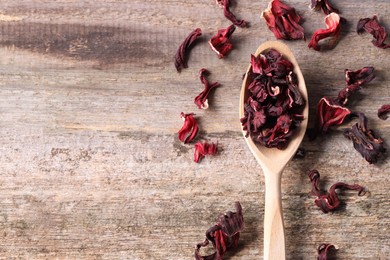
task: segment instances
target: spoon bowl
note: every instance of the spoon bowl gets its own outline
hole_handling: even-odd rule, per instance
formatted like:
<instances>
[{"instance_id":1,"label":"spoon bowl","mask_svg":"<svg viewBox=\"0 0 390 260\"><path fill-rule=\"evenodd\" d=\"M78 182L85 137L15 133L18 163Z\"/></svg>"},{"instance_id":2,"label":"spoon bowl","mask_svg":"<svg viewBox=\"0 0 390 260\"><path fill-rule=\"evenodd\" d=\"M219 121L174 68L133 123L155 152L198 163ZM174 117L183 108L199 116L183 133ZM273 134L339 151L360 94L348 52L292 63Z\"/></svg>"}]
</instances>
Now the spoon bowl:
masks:
<instances>
[{"instance_id":1,"label":"spoon bowl","mask_svg":"<svg viewBox=\"0 0 390 260\"><path fill-rule=\"evenodd\" d=\"M283 169L295 154L299 146L302 141L307 127L308 117L308 98L307 91L303 76L295 58L288 46L281 42L277 41L269 41L260 45L254 55L257 56L269 49L274 49L282 54L284 58L290 61L294 66L293 71L296 75L298 80L298 88L305 102L302 114L304 118L301 122L298 128L294 130L294 134L290 139L286 148L282 150L275 148L268 148L260 144L254 142L251 137L245 137L246 143L260 165L263 171L265 182L265 203L264 226L264 260L281 260L285 259L285 248L284 227L281 200L281 178ZM248 87L253 78L250 65L246 72L241 90L240 97L239 114L240 118L244 118L244 105L249 95ZM247 132L243 130L244 137Z\"/></svg>"}]
</instances>

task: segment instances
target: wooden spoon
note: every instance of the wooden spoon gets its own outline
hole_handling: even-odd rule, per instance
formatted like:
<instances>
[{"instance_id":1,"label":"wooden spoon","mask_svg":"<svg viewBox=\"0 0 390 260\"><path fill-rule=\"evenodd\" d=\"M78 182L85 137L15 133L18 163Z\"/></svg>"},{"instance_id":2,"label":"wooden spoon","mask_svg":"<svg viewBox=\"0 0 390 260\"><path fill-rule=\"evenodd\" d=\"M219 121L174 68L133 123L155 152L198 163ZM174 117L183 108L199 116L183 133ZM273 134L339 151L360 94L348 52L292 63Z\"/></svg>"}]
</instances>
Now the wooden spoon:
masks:
<instances>
[{"instance_id":1,"label":"wooden spoon","mask_svg":"<svg viewBox=\"0 0 390 260\"><path fill-rule=\"evenodd\" d=\"M305 101L305 106L303 112L304 119L301 123L288 143L288 145L283 151L275 148L268 148L256 143L249 137L245 139L250 149L258 161L262 168L265 180L265 204L264 227L264 260L278 260L285 259L285 247L284 226L282 213L281 196L281 181L282 171L290 160L295 154L304 136L307 127L308 117L308 99L306 87L303 76L296 60L289 48L284 44L278 41L271 41L260 45L255 54L256 56L268 49L272 48L278 51L288 60L294 65L294 72L297 76L300 91ZM239 110L240 118L244 117L244 105L249 95L247 88L252 79L248 79L251 66L249 66L244 79L240 95L240 105ZM245 137L246 131L243 131Z\"/></svg>"}]
</instances>

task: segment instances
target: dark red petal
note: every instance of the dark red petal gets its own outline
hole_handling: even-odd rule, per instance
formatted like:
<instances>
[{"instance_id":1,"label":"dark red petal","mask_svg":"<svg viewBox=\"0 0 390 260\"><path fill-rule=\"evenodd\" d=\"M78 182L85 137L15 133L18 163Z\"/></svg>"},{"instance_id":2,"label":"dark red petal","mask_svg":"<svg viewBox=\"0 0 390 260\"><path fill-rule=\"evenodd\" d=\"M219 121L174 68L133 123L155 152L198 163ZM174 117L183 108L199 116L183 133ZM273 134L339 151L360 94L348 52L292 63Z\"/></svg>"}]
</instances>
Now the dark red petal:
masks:
<instances>
[{"instance_id":1,"label":"dark red petal","mask_svg":"<svg viewBox=\"0 0 390 260\"><path fill-rule=\"evenodd\" d=\"M237 19L235 15L230 11L230 7L231 3L230 0L224 0L223 2L224 16L229 20L235 25L241 27L247 27L248 24L247 23L245 20L241 20ZM219 5L219 1L217 0L217 1Z\"/></svg>"},{"instance_id":2,"label":"dark red petal","mask_svg":"<svg viewBox=\"0 0 390 260\"><path fill-rule=\"evenodd\" d=\"M390 113L390 104L385 104L381 106L378 110L378 117L383 120L386 120L388 117L388 113Z\"/></svg>"},{"instance_id":3,"label":"dark red petal","mask_svg":"<svg viewBox=\"0 0 390 260\"><path fill-rule=\"evenodd\" d=\"M232 43L231 43L230 39L232 35L235 30L235 26L233 24L228 27L228 28L224 29L220 29L214 37L209 40L209 44L213 51L216 52L219 58L223 58L225 56L230 52L233 47Z\"/></svg>"},{"instance_id":4,"label":"dark red petal","mask_svg":"<svg viewBox=\"0 0 390 260\"><path fill-rule=\"evenodd\" d=\"M367 119L363 113L359 113L359 121L349 129L344 130L344 136L352 141L354 147L362 156L365 160L371 164L376 163L379 157L385 150L383 141L381 137L375 135L374 131L367 128Z\"/></svg>"},{"instance_id":5,"label":"dark red petal","mask_svg":"<svg viewBox=\"0 0 390 260\"><path fill-rule=\"evenodd\" d=\"M323 97L317 104L316 117L315 130L317 134L324 134L328 131L329 127L334 126L341 125L344 121L347 116L351 114L351 112L349 109L334 103L334 102L330 101L327 97Z\"/></svg>"},{"instance_id":6,"label":"dark red petal","mask_svg":"<svg viewBox=\"0 0 390 260\"><path fill-rule=\"evenodd\" d=\"M268 27L275 35L276 39L295 40L300 39L304 39L304 30L300 23L302 23L302 17L297 14L294 8L287 5L283 3L279 0L271 0L266 10L262 12L262 16L265 20Z\"/></svg>"},{"instance_id":7,"label":"dark red petal","mask_svg":"<svg viewBox=\"0 0 390 260\"><path fill-rule=\"evenodd\" d=\"M185 114L182 111L181 113L181 117L183 118L184 122L183 126L182 127L178 132L178 136L179 140L185 143L188 143L192 141L196 136L198 132L199 128L198 129L198 124L193 116L194 115L193 113Z\"/></svg>"},{"instance_id":8,"label":"dark red petal","mask_svg":"<svg viewBox=\"0 0 390 260\"><path fill-rule=\"evenodd\" d=\"M200 110L201 109L206 109L209 107L208 102L208 97L212 89L219 87L221 85L217 82L215 82L211 84L207 80L205 75L209 73L207 69L202 68L199 72L199 76L201 81L204 86L204 90L197 96L194 98L194 102Z\"/></svg>"},{"instance_id":9,"label":"dark red petal","mask_svg":"<svg viewBox=\"0 0 390 260\"><path fill-rule=\"evenodd\" d=\"M360 34L364 32L365 31L373 36L374 39L372 41L373 45L380 48L385 49L390 48L390 43L386 44L387 43L384 43L387 37L387 35L385 27L381 26L376 15L374 15L373 18L364 18L359 20L357 26L357 33Z\"/></svg>"},{"instance_id":10,"label":"dark red petal","mask_svg":"<svg viewBox=\"0 0 390 260\"><path fill-rule=\"evenodd\" d=\"M357 184L351 185L345 183L339 182L336 183L331 186L328 192L324 193L319 190L319 186L320 176L319 172L316 170L309 170L308 173L312 186L311 194L317 197L315 200L315 204L325 213L328 213L338 208L340 204L340 201L336 193L336 189L340 189L357 190L359 196L364 194L365 188Z\"/></svg>"},{"instance_id":11,"label":"dark red petal","mask_svg":"<svg viewBox=\"0 0 390 260\"><path fill-rule=\"evenodd\" d=\"M337 250L337 248L332 244L328 244L324 243L319 245L317 250L318 254L317 260L328 260L328 254L330 250Z\"/></svg>"},{"instance_id":12,"label":"dark red petal","mask_svg":"<svg viewBox=\"0 0 390 260\"><path fill-rule=\"evenodd\" d=\"M319 44L319 41L326 38L333 38L333 40L329 43L328 47L329 49L334 48L338 41L341 29L340 28L340 16L336 13L332 13L328 15L325 18L326 29L320 29L316 31L315 31L309 43L308 47L318 51L320 51L321 47Z\"/></svg>"},{"instance_id":13,"label":"dark red petal","mask_svg":"<svg viewBox=\"0 0 390 260\"><path fill-rule=\"evenodd\" d=\"M346 87L339 92L337 99L336 99L339 104L345 105L348 101L349 97L359 90L360 90L361 86L371 81L375 78L374 69L373 67L362 67L364 68L354 71L353 71L346 69L345 72Z\"/></svg>"},{"instance_id":14,"label":"dark red petal","mask_svg":"<svg viewBox=\"0 0 390 260\"><path fill-rule=\"evenodd\" d=\"M239 236L244 227L244 220L240 203L235 202L236 212L227 211L224 215L219 216L217 223L206 231L206 239L204 242L197 244L195 251L195 258L198 260L222 260L224 255L227 251L231 250L237 247L238 243ZM216 252L210 255L206 256L201 256L200 252L200 248L208 245L210 240Z\"/></svg>"},{"instance_id":15,"label":"dark red petal","mask_svg":"<svg viewBox=\"0 0 390 260\"><path fill-rule=\"evenodd\" d=\"M176 53L175 58L175 66L178 72L180 72L182 68L186 68L188 67L187 60L187 55L190 48L190 47L196 39L200 36L201 36L202 32L200 28L197 28L189 34L179 47Z\"/></svg>"},{"instance_id":16,"label":"dark red petal","mask_svg":"<svg viewBox=\"0 0 390 260\"><path fill-rule=\"evenodd\" d=\"M339 13L339 10L330 5L329 1L327 0L311 0L311 4L310 7L311 9L320 10L326 15L327 15L333 12L338 13Z\"/></svg>"}]
</instances>

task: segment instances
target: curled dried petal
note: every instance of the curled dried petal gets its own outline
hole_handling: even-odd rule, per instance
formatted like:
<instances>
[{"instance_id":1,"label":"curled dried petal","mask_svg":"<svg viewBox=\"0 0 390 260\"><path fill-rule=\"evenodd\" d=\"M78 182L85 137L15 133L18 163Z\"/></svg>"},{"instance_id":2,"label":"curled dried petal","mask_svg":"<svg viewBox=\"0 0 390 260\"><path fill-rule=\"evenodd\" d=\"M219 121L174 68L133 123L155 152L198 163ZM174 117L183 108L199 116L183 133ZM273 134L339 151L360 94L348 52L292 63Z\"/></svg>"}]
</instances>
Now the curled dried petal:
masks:
<instances>
[{"instance_id":1,"label":"curled dried petal","mask_svg":"<svg viewBox=\"0 0 390 260\"><path fill-rule=\"evenodd\" d=\"M311 3L310 8L314 10L321 10L326 15L327 15L333 12L338 13L339 13L339 10L330 5L329 1L327 0L311 0Z\"/></svg>"},{"instance_id":2,"label":"curled dried petal","mask_svg":"<svg viewBox=\"0 0 390 260\"><path fill-rule=\"evenodd\" d=\"M337 250L337 247L335 245L331 244L328 244L324 243L319 245L317 250L318 254L317 260L327 260L328 258L328 254L330 250Z\"/></svg>"},{"instance_id":3,"label":"curled dried petal","mask_svg":"<svg viewBox=\"0 0 390 260\"><path fill-rule=\"evenodd\" d=\"M235 30L235 26L233 24L228 27L228 28L224 29L220 29L214 37L209 40L209 44L212 50L217 53L217 54L219 58L223 58L225 56L230 52L233 47L233 46L230 40L232 35Z\"/></svg>"},{"instance_id":4,"label":"curled dried petal","mask_svg":"<svg viewBox=\"0 0 390 260\"><path fill-rule=\"evenodd\" d=\"M333 12L326 16L325 19L326 29L320 29L316 31L315 31L309 43L308 47L313 49L317 51L321 51L321 46L319 45L319 41L324 39L327 38L332 38L328 45L328 49L334 48L338 41L341 29L340 26L340 16L336 13Z\"/></svg>"},{"instance_id":5,"label":"curled dried petal","mask_svg":"<svg viewBox=\"0 0 390 260\"><path fill-rule=\"evenodd\" d=\"M184 121L184 123L182 127L178 132L178 136L179 140L185 143L189 143L190 142L195 138L197 134L199 129L198 124L194 117L195 113L190 113L186 114L182 112L181 113L181 117Z\"/></svg>"},{"instance_id":6,"label":"curled dried petal","mask_svg":"<svg viewBox=\"0 0 390 260\"><path fill-rule=\"evenodd\" d=\"M248 25L248 24L245 20L241 20L237 19L235 15L230 11L231 0L216 0L216 2L219 6L223 8L224 12L224 16L229 20L235 25L241 27L247 27Z\"/></svg>"},{"instance_id":7,"label":"curled dried petal","mask_svg":"<svg viewBox=\"0 0 390 260\"><path fill-rule=\"evenodd\" d=\"M317 135L320 133L325 134L329 129L329 127L334 126L341 125L344 121L351 113L349 109L333 102L326 97L323 97L317 104L315 129Z\"/></svg>"},{"instance_id":8,"label":"curled dried petal","mask_svg":"<svg viewBox=\"0 0 390 260\"><path fill-rule=\"evenodd\" d=\"M367 128L367 119L363 113L359 113L359 119L357 123L348 129L344 130L344 136L352 141L354 147L362 156L365 160L371 164L376 163L379 157L385 150L383 141L381 137L377 136L372 130Z\"/></svg>"},{"instance_id":9,"label":"curled dried petal","mask_svg":"<svg viewBox=\"0 0 390 260\"><path fill-rule=\"evenodd\" d=\"M271 0L266 10L262 12L261 16L264 18L268 27L275 35L276 39L295 40L301 39L305 39L304 32L304 28L300 25L303 21L302 17L297 14L295 8L289 6L285 4L279 0Z\"/></svg>"},{"instance_id":10,"label":"curled dried petal","mask_svg":"<svg viewBox=\"0 0 390 260\"><path fill-rule=\"evenodd\" d=\"M385 104L381 106L378 110L378 117L383 120L386 120L388 117L388 113L390 113L390 104Z\"/></svg>"},{"instance_id":11,"label":"curled dried petal","mask_svg":"<svg viewBox=\"0 0 390 260\"><path fill-rule=\"evenodd\" d=\"M215 82L211 84L207 80L205 75L209 73L210 72L206 69L202 68L199 72L199 75L200 79L204 86L204 90L197 96L195 97L194 102L200 110L201 109L206 109L209 107L208 102L208 97L212 89L219 87L221 85L217 82Z\"/></svg>"},{"instance_id":12,"label":"curled dried petal","mask_svg":"<svg viewBox=\"0 0 390 260\"><path fill-rule=\"evenodd\" d=\"M368 83L374 79L375 77L374 71L374 67L362 67L364 68L354 71L353 71L346 69L345 72L346 87L340 91L337 98L337 102L344 105L347 103L349 97L360 89L363 84Z\"/></svg>"},{"instance_id":13,"label":"curled dried petal","mask_svg":"<svg viewBox=\"0 0 390 260\"><path fill-rule=\"evenodd\" d=\"M387 37L387 35L385 27L381 26L376 15L374 15L373 18L364 18L359 20L357 26L357 34L361 34L365 31L373 36L374 39L372 41L373 45L380 48L385 49L390 48L390 43L384 43Z\"/></svg>"},{"instance_id":14,"label":"curled dried petal","mask_svg":"<svg viewBox=\"0 0 390 260\"><path fill-rule=\"evenodd\" d=\"M182 68L186 68L188 67L187 60L187 55L190 48L190 47L196 39L200 36L201 36L202 32L200 28L197 28L189 34L179 47L176 53L175 58L175 66L178 72L180 72Z\"/></svg>"},{"instance_id":15,"label":"curled dried petal","mask_svg":"<svg viewBox=\"0 0 390 260\"><path fill-rule=\"evenodd\" d=\"M341 189L354 190L358 191L358 195L364 195L365 191L365 188L357 184L351 185L342 182L338 182L332 185L329 190L325 194L319 190L320 173L316 170L311 170L307 172L312 184L311 194L317 197L315 200L315 204L325 213L328 213L337 209L340 205L340 201L336 193L336 189Z\"/></svg>"},{"instance_id":16,"label":"curled dried petal","mask_svg":"<svg viewBox=\"0 0 390 260\"><path fill-rule=\"evenodd\" d=\"M217 153L218 149L218 144L212 143L207 143L206 141L202 143L200 142L199 142L195 144L194 161L194 162L198 163L199 162L207 155L214 155Z\"/></svg>"},{"instance_id":17,"label":"curled dried petal","mask_svg":"<svg viewBox=\"0 0 390 260\"><path fill-rule=\"evenodd\" d=\"M206 238L203 242L196 245L195 252L195 260L222 260L224 255L226 251L231 250L237 247L240 234L244 227L244 220L242 212L242 208L239 202L235 203L236 212L229 211L222 215L217 219L217 223L206 231ZM202 256L200 253L200 249L207 246L211 241L216 252L210 255L206 256Z\"/></svg>"}]
</instances>

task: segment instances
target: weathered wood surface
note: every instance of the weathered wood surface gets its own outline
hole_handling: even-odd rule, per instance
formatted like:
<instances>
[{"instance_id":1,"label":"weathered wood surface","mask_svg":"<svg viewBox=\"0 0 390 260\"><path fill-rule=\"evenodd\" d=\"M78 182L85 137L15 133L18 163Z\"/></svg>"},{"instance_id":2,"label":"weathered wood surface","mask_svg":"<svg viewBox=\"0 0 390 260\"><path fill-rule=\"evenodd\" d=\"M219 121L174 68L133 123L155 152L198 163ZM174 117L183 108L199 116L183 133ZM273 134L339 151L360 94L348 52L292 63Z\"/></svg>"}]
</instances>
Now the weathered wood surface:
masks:
<instances>
[{"instance_id":1,"label":"weathered wood surface","mask_svg":"<svg viewBox=\"0 0 390 260\"><path fill-rule=\"evenodd\" d=\"M259 44L275 38L260 18L260 12L266 8L268 1L237 0L232 9L237 16L249 20L251 28L237 29L233 37L235 48L228 57L220 61L207 45L207 41L217 30L230 24L213 0L189 1L170 0L22 1L2 0L0 8L0 235L0 259L193 259L194 244L203 241L205 231L213 225L218 214L233 209L234 201L241 201L247 226L242 234L239 248L229 259L262 259L264 181L261 170L246 145L241 133L238 118L239 91L243 74L248 66L250 54L254 52ZM283 175L283 197L288 259L315 259L317 245L327 241L338 245L337 259L390 259L390 245L389 158L376 165L367 164L341 134L343 126L325 138L302 143L307 153L304 159L291 161ZM389 121L380 121L375 112L383 103L390 103L390 72L389 51L376 48L370 42L372 36L355 34L357 19L378 14L383 25L390 29L390 1L346 0L335 3L349 23L343 27L341 40L334 50L319 53L307 48L308 41L287 42L296 56L306 80L310 97L310 125L314 119L315 104L324 95L334 96L344 84L343 71L370 65L377 69L377 77L350 104L353 110L364 111L370 119L369 123L387 142L390 137ZM332 214L322 214L307 195L311 188L305 171L317 168L325 179L324 188L337 181L362 184L371 190L370 196L358 197L355 192L344 192L342 197L346 204L343 209ZM176 134L182 124L180 111L196 113L202 129L197 140L219 141L220 154L196 164L192 161L193 145L181 145ZM203 29L203 37L192 50L188 68L179 74L174 70L173 57L177 47L188 33L197 26ZM203 66L211 71L211 78L223 85L213 93L208 111L197 110L192 99L203 89L196 74ZM322 13L314 13L307 8L310 1L287 0L306 18L304 25L308 40L316 28L324 28Z\"/></svg>"}]
</instances>

